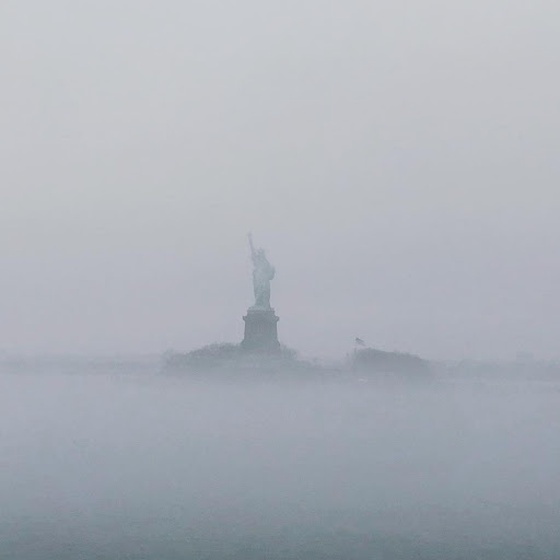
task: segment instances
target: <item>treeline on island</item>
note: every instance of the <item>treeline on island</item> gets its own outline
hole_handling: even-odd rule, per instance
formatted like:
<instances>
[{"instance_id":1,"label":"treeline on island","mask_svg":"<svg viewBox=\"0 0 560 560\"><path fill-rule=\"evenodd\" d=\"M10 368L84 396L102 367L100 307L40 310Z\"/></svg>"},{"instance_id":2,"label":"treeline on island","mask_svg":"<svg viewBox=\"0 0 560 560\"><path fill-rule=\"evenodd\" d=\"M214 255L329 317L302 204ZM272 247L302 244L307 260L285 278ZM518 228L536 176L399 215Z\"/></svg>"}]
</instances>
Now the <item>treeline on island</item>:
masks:
<instances>
[{"instance_id":1,"label":"treeline on island","mask_svg":"<svg viewBox=\"0 0 560 560\"><path fill-rule=\"evenodd\" d=\"M327 365L319 364L317 360L307 360L300 357L296 351L284 346L273 352L247 352L241 344L223 343L214 343L187 353L168 352L164 358L164 373L203 373L220 371L225 372L245 371L286 373L291 372L354 376L362 377L369 375L401 377L428 378L431 373L430 363L417 356L406 353L384 351L366 347L355 350L340 363Z\"/></svg>"}]
</instances>

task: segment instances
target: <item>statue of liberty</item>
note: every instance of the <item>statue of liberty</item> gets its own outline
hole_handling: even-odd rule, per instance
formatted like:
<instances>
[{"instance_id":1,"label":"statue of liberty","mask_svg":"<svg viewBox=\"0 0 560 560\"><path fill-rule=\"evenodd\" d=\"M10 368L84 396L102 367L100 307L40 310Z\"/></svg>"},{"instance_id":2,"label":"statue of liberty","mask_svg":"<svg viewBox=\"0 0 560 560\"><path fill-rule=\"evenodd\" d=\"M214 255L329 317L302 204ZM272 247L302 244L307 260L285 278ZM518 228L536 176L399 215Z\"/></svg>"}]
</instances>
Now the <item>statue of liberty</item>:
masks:
<instances>
[{"instance_id":1,"label":"statue of liberty","mask_svg":"<svg viewBox=\"0 0 560 560\"><path fill-rule=\"evenodd\" d=\"M255 249L253 242L252 234L248 235L251 252L251 256L253 264L253 283L255 302L253 309L260 309L267 310L271 309L270 302L270 283L275 275L275 268L269 262L263 248Z\"/></svg>"}]
</instances>

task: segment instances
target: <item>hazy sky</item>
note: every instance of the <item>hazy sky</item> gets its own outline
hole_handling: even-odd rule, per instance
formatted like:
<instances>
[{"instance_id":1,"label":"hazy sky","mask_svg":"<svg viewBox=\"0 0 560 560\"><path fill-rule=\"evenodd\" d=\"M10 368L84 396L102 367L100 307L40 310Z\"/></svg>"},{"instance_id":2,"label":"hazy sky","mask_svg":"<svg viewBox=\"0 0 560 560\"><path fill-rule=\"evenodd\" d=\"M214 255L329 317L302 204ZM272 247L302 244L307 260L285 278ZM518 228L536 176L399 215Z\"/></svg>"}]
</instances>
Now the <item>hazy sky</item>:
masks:
<instances>
[{"instance_id":1,"label":"hazy sky","mask_svg":"<svg viewBox=\"0 0 560 560\"><path fill-rule=\"evenodd\" d=\"M405 350L436 358L510 357L522 349L544 357L558 357L560 198L560 77L560 4L551 0L307 1L144 1L5 0L0 7L0 140L2 159L0 170L0 349L11 352L147 352L190 348L217 340L241 340L244 314L252 295L246 233L251 230L277 268L272 297L283 342L314 355L344 355L357 335L376 347Z\"/></svg>"}]
</instances>

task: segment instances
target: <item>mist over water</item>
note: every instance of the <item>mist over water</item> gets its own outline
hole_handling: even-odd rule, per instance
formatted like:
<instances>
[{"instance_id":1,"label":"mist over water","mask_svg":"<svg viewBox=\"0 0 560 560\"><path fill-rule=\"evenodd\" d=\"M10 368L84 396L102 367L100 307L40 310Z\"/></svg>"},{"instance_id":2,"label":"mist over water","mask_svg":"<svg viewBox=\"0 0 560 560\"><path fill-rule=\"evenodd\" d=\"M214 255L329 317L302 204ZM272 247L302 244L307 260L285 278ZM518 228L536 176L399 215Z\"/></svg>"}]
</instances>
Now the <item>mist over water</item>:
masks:
<instances>
[{"instance_id":1,"label":"mist over water","mask_svg":"<svg viewBox=\"0 0 560 560\"><path fill-rule=\"evenodd\" d=\"M560 486L557 481L560 464L560 383L522 380L440 380L420 385L355 380L285 381L281 376L236 380L235 371L229 379L196 380L130 372L119 374L45 374L40 371L28 375L0 374L1 469L0 557L16 560L234 558L339 558L546 559L560 557Z\"/></svg>"},{"instance_id":2,"label":"mist over water","mask_svg":"<svg viewBox=\"0 0 560 560\"><path fill-rule=\"evenodd\" d=\"M0 2L0 153L0 546L0 560L397 560L560 560L560 355L558 351L560 87L560 3L551 0L301 1L16 0ZM336 373L403 370L441 359L439 375L425 384L336 377ZM257 370L249 348L262 331L292 370L273 376ZM251 378L233 370L207 379L196 367L205 360L219 367L246 362L255 370ZM157 360L162 354L192 376L162 376ZM321 379L319 364L344 363L334 374ZM289 347L319 358L314 362L289 358ZM101 360L114 354L153 356L135 360ZM364 353L350 355L354 341ZM12 356L43 356L21 361Z\"/></svg>"}]
</instances>

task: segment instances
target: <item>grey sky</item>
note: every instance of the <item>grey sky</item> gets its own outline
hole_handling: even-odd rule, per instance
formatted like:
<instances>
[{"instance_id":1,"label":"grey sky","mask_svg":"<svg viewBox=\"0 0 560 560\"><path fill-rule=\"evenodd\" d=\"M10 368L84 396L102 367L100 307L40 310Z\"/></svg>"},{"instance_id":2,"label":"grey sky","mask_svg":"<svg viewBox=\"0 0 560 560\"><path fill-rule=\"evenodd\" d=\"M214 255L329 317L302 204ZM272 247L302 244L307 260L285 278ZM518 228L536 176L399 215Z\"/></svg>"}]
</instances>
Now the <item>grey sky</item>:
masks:
<instances>
[{"instance_id":1,"label":"grey sky","mask_svg":"<svg viewBox=\"0 0 560 560\"><path fill-rule=\"evenodd\" d=\"M314 355L343 355L356 335L381 348L408 350L429 357L512 357L519 349L558 358L559 211L560 79L560 7L555 1L327 1L239 2L6 0L0 7L0 130L2 203L0 207L0 347L9 352L144 352L188 348L218 340L240 340L243 313L251 301L250 270L245 235L250 228L277 268L272 297L283 341Z\"/></svg>"}]
</instances>

